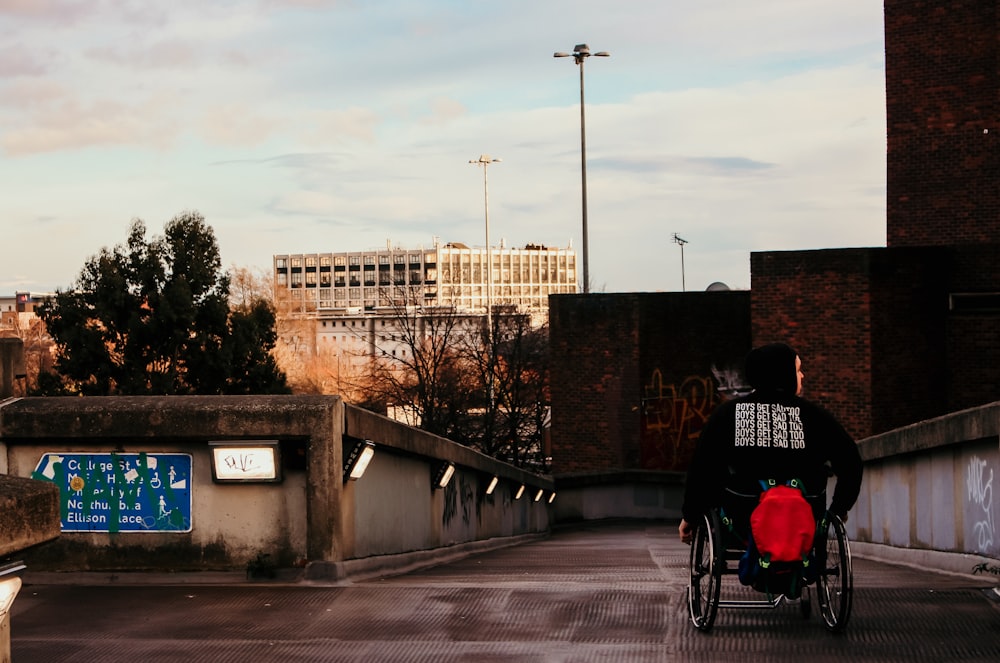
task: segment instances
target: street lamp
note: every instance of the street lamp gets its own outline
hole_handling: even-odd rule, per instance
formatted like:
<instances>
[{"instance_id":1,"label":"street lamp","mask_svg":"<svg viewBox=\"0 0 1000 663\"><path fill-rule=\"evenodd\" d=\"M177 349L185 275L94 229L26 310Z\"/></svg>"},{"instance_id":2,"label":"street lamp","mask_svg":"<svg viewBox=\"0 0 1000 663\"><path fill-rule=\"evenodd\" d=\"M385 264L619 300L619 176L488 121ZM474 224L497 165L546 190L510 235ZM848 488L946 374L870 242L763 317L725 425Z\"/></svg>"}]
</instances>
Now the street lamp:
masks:
<instances>
[{"instance_id":1,"label":"street lamp","mask_svg":"<svg viewBox=\"0 0 1000 663\"><path fill-rule=\"evenodd\" d=\"M688 241L680 237L677 233L673 233L672 241L680 246L681 254L682 280L682 291L686 291L684 259L684 245L688 243Z\"/></svg>"},{"instance_id":2,"label":"street lamp","mask_svg":"<svg viewBox=\"0 0 1000 663\"><path fill-rule=\"evenodd\" d=\"M482 167L484 184L485 222L485 236L487 256L487 286L486 301L489 351L488 390L489 400L491 408L493 403L493 374L494 338L492 319L492 256L489 231L488 178L487 174L489 164L502 162L501 158L493 158L487 154L483 154L476 160L470 160L469 163Z\"/></svg>"},{"instance_id":3,"label":"street lamp","mask_svg":"<svg viewBox=\"0 0 1000 663\"><path fill-rule=\"evenodd\" d=\"M470 160L469 163L483 168L485 214L485 237L487 253L487 290L486 301L488 330L491 346L493 333L492 328L492 262L489 227L488 181L487 173L489 164L502 162L501 158L493 158L487 154L483 154L476 160Z\"/></svg>"},{"instance_id":4,"label":"street lamp","mask_svg":"<svg viewBox=\"0 0 1000 663\"><path fill-rule=\"evenodd\" d=\"M584 88L584 60L592 55L600 57L607 57L611 54L603 51L591 54L588 44L579 44L574 47L574 53L555 52L553 57L574 57L575 63L579 65L580 79L581 156L582 202L582 239L583 261L583 278L584 294L589 293L590 284L589 277L588 217L587 206L586 148Z\"/></svg>"}]
</instances>

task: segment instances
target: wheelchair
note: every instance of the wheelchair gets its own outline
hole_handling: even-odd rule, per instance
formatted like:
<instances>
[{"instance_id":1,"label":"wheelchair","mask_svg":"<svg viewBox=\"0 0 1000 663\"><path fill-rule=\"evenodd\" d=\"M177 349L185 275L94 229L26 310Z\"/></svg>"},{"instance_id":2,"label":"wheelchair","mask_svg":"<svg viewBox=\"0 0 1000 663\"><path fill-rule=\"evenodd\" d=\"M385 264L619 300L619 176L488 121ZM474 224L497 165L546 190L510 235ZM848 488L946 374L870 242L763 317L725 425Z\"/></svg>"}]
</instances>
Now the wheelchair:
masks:
<instances>
[{"instance_id":1,"label":"wheelchair","mask_svg":"<svg viewBox=\"0 0 1000 663\"><path fill-rule=\"evenodd\" d=\"M719 608L775 609L791 598L783 594L774 595L739 585L747 599L733 599L728 596L737 592L726 592L727 598L720 600L723 576L738 574L738 562L747 549L741 538L724 526L719 510L713 509L694 524L695 530L690 553L690 581L688 589L688 606L692 623L699 631L706 632L712 630ZM845 630L850 617L853 591L853 573L849 543L843 522L836 515L826 512L819 520L813 546L813 557L818 568L811 574L799 573L801 581L799 607L803 618L808 619L811 614L810 591L814 586L820 615L828 631L835 633Z\"/></svg>"}]
</instances>

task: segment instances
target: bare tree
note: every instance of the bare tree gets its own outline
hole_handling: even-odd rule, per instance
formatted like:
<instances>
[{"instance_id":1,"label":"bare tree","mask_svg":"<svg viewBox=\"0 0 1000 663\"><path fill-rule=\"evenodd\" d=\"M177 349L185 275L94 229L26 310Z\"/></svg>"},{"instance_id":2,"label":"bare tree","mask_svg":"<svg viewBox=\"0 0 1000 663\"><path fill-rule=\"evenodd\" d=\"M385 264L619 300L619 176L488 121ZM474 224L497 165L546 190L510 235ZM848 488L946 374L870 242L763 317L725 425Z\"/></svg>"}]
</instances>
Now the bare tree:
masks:
<instances>
[{"instance_id":1,"label":"bare tree","mask_svg":"<svg viewBox=\"0 0 1000 663\"><path fill-rule=\"evenodd\" d=\"M513 307L495 307L492 333L486 326L487 316L446 307L425 305L422 287L380 283L378 310L355 316L341 328L353 342L327 345L316 343L316 318L314 312L304 311L290 290L276 290L280 363L296 393L338 393L347 401L390 416L520 466L544 469L543 435L548 403L548 329L535 326L529 316L517 312Z\"/></svg>"},{"instance_id":2,"label":"bare tree","mask_svg":"<svg viewBox=\"0 0 1000 663\"><path fill-rule=\"evenodd\" d=\"M494 311L492 332L467 336L466 353L475 367L477 376L487 395L477 427L466 434L471 444L486 454L520 466L529 466L539 469L544 465L543 436L549 400L548 381L548 340L547 327L533 327L530 316L509 308Z\"/></svg>"},{"instance_id":3,"label":"bare tree","mask_svg":"<svg viewBox=\"0 0 1000 663\"><path fill-rule=\"evenodd\" d=\"M377 332L366 328L372 353L368 374L361 388L369 393L369 401L389 407L401 407L412 413L413 421L423 429L461 442L462 419L479 396L477 382L469 380L469 367L459 341L472 321L479 317L463 315L449 307L428 307L423 305L421 288L412 286L391 286L383 291L381 300L389 305L390 328Z\"/></svg>"}]
</instances>

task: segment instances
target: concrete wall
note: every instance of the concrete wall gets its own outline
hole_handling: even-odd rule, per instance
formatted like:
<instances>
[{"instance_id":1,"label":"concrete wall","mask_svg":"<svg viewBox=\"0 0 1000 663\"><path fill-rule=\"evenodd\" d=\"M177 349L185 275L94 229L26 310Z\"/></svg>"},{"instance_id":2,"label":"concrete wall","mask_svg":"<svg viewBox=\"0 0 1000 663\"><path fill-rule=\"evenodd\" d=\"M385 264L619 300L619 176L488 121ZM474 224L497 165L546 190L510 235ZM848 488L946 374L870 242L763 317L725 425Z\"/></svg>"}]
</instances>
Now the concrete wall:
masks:
<instances>
[{"instance_id":1,"label":"concrete wall","mask_svg":"<svg viewBox=\"0 0 1000 663\"><path fill-rule=\"evenodd\" d=\"M499 462L451 442L344 404L338 397L301 396L193 397L33 398L13 399L0 403L0 475L45 478L37 469L44 454L113 454L190 455L190 517L172 530L133 531L98 525L98 531L69 532L65 520L60 538L28 552L26 560L33 569L237 569L266 553L277 566L307 565L323 577L345 573L347 560L412 553L506 537L545 534L548 530L552 481ZM214 481L209 441L243 442L249 440L277 440L281 451L281 482L219 483ZM367 473L358 481L343 482L343 457L362 439L373 440L377 451ZM89 485L102 482L100 471L82 476L79 493L59 487L63 519ZM456 464L457 474L445 490L431 488L431 474L442 460ZM496 475L501 483L493 495L485 496L486 481ZM512 486L528 485L521 500L511 499ZM545 500L532 501L538 489L545 491ZM146 499L132 491L126 501ZM120 476L115 487L126 485Z\"/></svg>"},{"instance_id":2,"label":"concrete wall","mask_svg":"<svg viewBox=\"0 0 1000 663\"><path fill-rule=\"evenodd\" d=\"M957 571L970 572L976 559L1000 559L1000 496L994 489L1000 486L1000 403L994 403L912 425L863 440L859 444L865 463L865 475L859 500L848 521L849 534L862 552L872 545L880 546L880 556L887 556L887 549L906 550L908 559L914 559L913 553L951 553Z\"/></svg>"},{"instance_id":3,"label":"concrete wall","mask_svg":"<svg viewBox=\"0 0 1000 663\"><path fill-rule=\"evenodd\" d=\"M50 484L23 478L0 475L0 532L4 533L0 539L0 560L26 549L57 538L60 533L59 525L58 490Z\"/></svg>"},{"instance_id":4,"label":"concrete wall","mask_svg":"<svg viewBox=\"0 0 1000 663\"><path fill-rule=\"evenodd\" d=\"M555 520L559 523L568 523L580 521L625 518L659 519L680 520L684 474L680 472L633 471L569 475L556 477L559 498L555 504Z\"/></svg>"}]
</instances>

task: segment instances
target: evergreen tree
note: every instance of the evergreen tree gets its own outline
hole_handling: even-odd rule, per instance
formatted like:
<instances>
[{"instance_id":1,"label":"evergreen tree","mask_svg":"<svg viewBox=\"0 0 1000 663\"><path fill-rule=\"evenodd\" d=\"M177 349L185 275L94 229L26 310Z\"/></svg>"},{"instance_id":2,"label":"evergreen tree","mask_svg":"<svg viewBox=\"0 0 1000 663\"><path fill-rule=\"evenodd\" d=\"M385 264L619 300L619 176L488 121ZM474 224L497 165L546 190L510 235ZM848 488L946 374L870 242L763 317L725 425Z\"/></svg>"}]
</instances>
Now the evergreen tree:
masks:
<instances>
[{"instance_id":1,"label":"evergreen tree","mask_svg":"<svg viewBox=\"0 0 1000 663\"><path fill-rule=\"evenodd\" d=\"M269 354L275 343L274 312L266 301L251 301L229 310L229 277L221 268L221 258L213 230L197 212L179 215L166 224L163 236L147 240L145 223L133 220L126 243L89 258L73 287L44 305L39 313L58 349L54 367L62 380L40 379L40 387L47 393L72 393L94 395L282 393L288 393L285 377Z\"/></svg>"}]
</instances>

